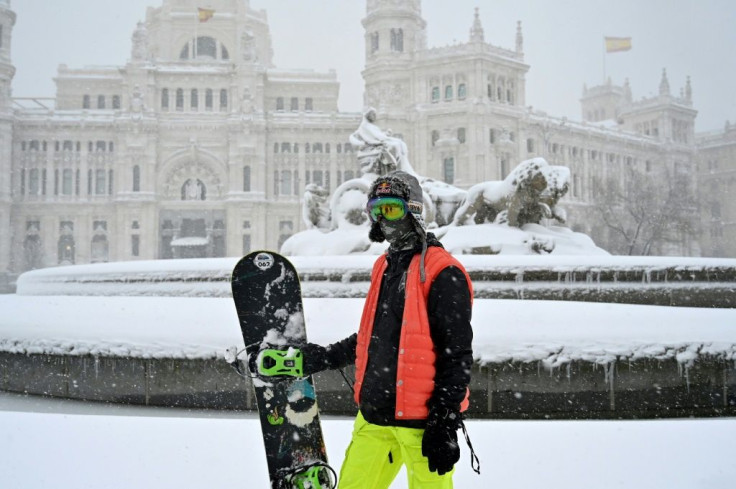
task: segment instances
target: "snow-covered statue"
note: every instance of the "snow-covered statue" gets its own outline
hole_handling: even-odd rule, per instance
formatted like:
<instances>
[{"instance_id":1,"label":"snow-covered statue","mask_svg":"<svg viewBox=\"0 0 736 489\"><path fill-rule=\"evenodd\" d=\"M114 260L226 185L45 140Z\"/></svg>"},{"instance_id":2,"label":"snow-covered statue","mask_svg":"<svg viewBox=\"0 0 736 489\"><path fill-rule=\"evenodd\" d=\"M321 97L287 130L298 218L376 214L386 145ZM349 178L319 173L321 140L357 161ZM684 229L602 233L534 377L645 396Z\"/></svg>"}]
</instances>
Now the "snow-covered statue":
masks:
<instances>
[{"instance_id":1,"label":"snow-covered statue","mask_svg":"<svg viewBox=\"0 0 736 489\"><path fill-rule=\"evenodd\" d=\"M144 22L138 22L137 26L132 36L132 59L135 61L145 61L147 56L148 44L148 32Z\"/></svg>"},{"instance_id":2,"label":"snow-covered statue","mask_svg":"<svg viewBox=\"0 0 736 489\"><path fill-rule=\"evenodd\" d=\"M557 204L568 190L569 168L549 165L543 158L534 158L520 163L503 181L490 181L477 184L469 189L467 197L455 214L454 223L459 226L470 224L471 219L476 225L488 222L508 225L514 227L521 227L529 223L539 224L543 218L554 219L561 223L566 222L566 215L563 209L558 209Z\"/></svg>"},{"instance_id":3,"label":"snow-covered statue","mask_svg":"<svg viewBox=\"0 0 736 489\"><path fill-rule=\"evenodd\" d=\"M308 229L318 229L326 231L330 229L330 211L327 206L328 192L322 187L313 183L309 183L305 188L303 208L303 219Z\"/></svg>"},{"instance_id":4,"label":"snow-covered statue","mask_svg":"<svg viewBox=\"0 0 736 489\"><path fill-rule=\"evenodd\" d=\"M359 127L349 138L350 143L356 148L361 170L364 174L372 174L379 176L399 169L415 175L415 173L409 162L407 146L402 139L391 136L391 129L384 132L375 123L377 116L374 107L368 107L365 111Z\"/></svg>"}]
</instances>

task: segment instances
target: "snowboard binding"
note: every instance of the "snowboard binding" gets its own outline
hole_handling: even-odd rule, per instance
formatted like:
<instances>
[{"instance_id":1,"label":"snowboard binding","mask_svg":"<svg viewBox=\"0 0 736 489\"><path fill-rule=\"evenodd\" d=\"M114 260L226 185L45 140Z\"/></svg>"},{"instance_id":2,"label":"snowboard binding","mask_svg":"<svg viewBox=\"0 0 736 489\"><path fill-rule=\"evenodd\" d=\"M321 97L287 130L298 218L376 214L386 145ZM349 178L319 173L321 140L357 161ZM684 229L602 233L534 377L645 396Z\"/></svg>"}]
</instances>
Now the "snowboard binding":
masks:
<instances>
[{"instance_id":1,"label":"snowboard binding","mask_svg":"<svg viewBox=\"0 0 736 489\"><path fill-rule=\"evenodd\" d=\"M316 462L311 464L298 467L281 473L278 483L276 489L335 489L337 478L334 469L324 462Z\"/></svg>"},{"instance_id":2,"label":"snowboard binding","mask_svg":"<svg viewBox=\"0 0 736 489\"><path fill-rule=\"evenodd\" d=\"M303 356L301 351L297 348L290 348L287 350L282 350L271 348L264 348L257 354L256 361L257 375L265 377L294 377L299 378L304 377L303 368Z\"/></svg>"}]
</instances>

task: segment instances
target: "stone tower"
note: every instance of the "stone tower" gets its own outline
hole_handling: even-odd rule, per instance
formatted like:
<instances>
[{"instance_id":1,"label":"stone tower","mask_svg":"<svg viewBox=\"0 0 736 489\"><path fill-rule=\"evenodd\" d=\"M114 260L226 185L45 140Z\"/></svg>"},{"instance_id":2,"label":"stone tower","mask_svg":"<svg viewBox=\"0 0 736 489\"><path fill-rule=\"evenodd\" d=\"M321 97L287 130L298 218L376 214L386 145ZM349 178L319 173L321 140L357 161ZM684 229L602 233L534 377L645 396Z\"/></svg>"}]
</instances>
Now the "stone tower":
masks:
<instances>
[{"instance_id":1,"label":"stone tower","mask_svg":"<svg viewBox=\"0 0 736 489\"><path fill-rule=\"evenodd\" d=\"M363 74L365 85L364 101L366 106L375 106L384 122L397 118L405 117L406 107L411 105L414 99L411 71L407 68L416 58L417 53L426 49L426 23L421 16L421 0L368 0L366 14L362 22L365 32L366 65Z\"/></svg>"},{"instance_id":2,"label":"stone tower","mask_svg":"<svg viewBox=\"0 0 736 489\"><path fill-rule=\"evenodd\" d=\"M0 0L0 229L10 230L11 196L11 174L12 154L13 114L11 98L11 84L15 71L11 61L11 45L12 31L17 16L10 8L10 0ZM0 233L0 288L2 288L10 266L10 248L11 238L10 233Z\"/></svg>"}]
</instances>

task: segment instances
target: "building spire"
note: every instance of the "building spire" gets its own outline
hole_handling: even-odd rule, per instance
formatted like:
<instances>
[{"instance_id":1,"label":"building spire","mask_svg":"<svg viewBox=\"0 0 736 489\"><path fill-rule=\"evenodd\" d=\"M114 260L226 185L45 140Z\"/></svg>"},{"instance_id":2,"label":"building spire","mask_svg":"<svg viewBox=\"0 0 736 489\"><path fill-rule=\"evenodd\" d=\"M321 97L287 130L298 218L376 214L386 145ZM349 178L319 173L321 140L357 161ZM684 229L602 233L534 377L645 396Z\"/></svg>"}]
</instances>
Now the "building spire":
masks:
<instances>
[{"instance_id":1,"label":"building spire","mask_svg":"<svg viewBox=\"0 0 736 489\"><path fill-rule=\"evenodd\" d=\"M517 21L516 40L516 52L520 54L523 53L523 36L522 32L521 21Z\"/></svg>"},{"instance_id":2,"label":"building spire","mask_svg":"<svg viewBox=\"0 0 736 489\"><path fill-rule=\"evenodd\" d=\"M484 42L484 30L481 23L479 15L479 8L475 6L475 11L473 24L470 30L470 42Z\"/></svg>"},{"instance_id":3,"label":"building spire","mask_svg":"<svg viewBox=\"0 0 736 489\"><path fill-rule=\"evenodd\" d=\"M659 94L662 95L670 95L670 87L667 75L666 68L663 68L661 81L659 87Z\"/></svg>"},{"instance_id":4,"label":"building spire","mask_svg":"<svg viewBox=\"0 0 736 489\"><path fill-rule=\"evenodd\" d=\"M690 76L687 76L685 90L685 97L686 101L691 102L692 102L692 89Z\"/></svg>"}]
</instances>

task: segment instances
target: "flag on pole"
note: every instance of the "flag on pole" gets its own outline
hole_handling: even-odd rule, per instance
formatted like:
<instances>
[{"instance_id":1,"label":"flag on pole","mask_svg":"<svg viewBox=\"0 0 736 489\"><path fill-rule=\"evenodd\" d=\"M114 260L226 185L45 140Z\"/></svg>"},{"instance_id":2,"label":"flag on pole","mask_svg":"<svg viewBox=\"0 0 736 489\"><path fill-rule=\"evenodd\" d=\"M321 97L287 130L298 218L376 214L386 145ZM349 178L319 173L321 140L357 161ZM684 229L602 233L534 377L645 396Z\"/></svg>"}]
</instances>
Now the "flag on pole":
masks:
<instances>
[{"instance_id":1,"label":"flag on pole","mask_svg":"<svg viewBox=\"0 0 736 489\"><path fill-rule=\"evenodd\" d=\"M198 18L200 22L206 22L211 18L212 18L216 10L212 9L202 8L198 8Z\"/></svg>"},{"instance_id":2,"label":"flag on pole","mask_svg":"<svg viewBox=\"0 0 736 489\"><path fill-rule=\"evenodd\" d=\"M632 45L631 37L605 37L605 48L607 53L627 51L631 49Z\"/></svg>"}]
</instances>

